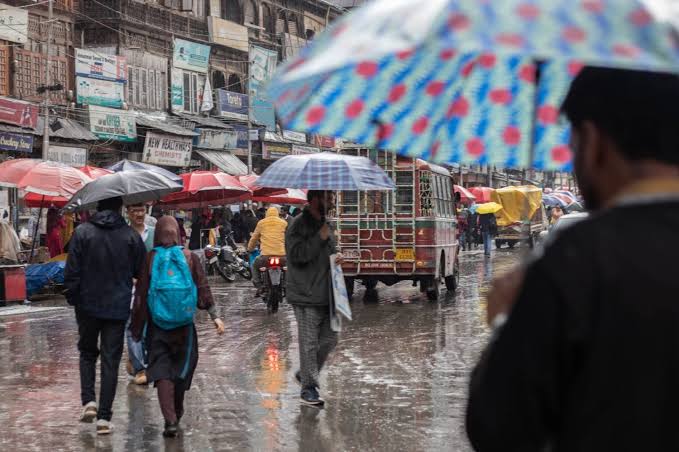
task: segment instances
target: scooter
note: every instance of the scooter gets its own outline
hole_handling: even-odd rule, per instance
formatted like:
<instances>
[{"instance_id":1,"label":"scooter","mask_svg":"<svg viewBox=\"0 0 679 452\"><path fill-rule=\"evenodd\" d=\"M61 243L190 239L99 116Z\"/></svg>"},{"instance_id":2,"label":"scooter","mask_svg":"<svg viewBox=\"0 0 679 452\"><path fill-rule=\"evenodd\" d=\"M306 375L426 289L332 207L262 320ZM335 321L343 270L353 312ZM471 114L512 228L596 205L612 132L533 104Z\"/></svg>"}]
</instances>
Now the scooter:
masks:
<instances>
[{"instance_id":1,"label":"scooter","mask_svg":"<svg viewBox=\"0 0 679 452\"><path fill-rule=\"evenodd\" d=\"M263 285L265 289L264 295L267 305L268 312L272 313L276 313L285 295L285 284L287 268L284 266L285 258L277 257L270 257L265 266L258 269L261 273Z\"/></svg>"},{"instance_id":2,"label":"scooter","mask_svg":"<svg viewBox=\"0 0 679 452\"><path fill-rule=\"evenodd\" d=\"M215 269L220 274L225 281L230 282L235 282L236 276L232 269L231 264L225 260L231 258L224 255L229 254L223 252L223 247L218 247L211 245L207 245L204 250L205 257L206 261L207 271L208 274L213 274Z\"/></svg>"}]
</instances>

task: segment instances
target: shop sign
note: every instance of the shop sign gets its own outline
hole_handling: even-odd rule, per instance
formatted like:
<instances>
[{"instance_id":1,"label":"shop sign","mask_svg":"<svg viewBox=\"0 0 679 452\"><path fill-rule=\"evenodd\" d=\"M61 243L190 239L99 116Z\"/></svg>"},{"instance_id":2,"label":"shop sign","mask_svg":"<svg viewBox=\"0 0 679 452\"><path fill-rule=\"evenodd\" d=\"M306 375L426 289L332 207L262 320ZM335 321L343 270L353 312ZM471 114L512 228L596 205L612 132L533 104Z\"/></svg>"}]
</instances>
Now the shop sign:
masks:
<instances>
[{"instance_id":1,"label":"shop sign","mask_svg":"<svg viewBox=\"0 0 679 452\"><path fill-rule=\"evenodd\" d=\"M237 149L247 149L249 142L249 134L247 126L243 125L232 125L234 132L236 136L236 142L234 148Z\"/></svg>"},{"instance_id":2,"label":"shop sign","mask_svg":"<svg viewBox=\"0 0 679 452\"><path fill-rule=\"evenodd\" d=\"M235 139L236 135L227 130L198 128L194 130L201 135L194 138L193 145L198 148L222 150L227 148L227 144L234 143L235 145Z\"/></svg>"},{"instance_id":3,"label":"shop sign","mask_svg":"<svg viewBox=\"0 0 679 452\"><path fill-rule=\"evenodd\" d=\"M0 97L0 122L3 122L29 128L35 128L37 125L39 106L23 101L8 98Z\"/></svg>"},{"instance_id":4,"label":"shop sign","mask_svg":"<svg viewBox=\"0 0 679 452\"><path fill-rule=\"evenodd\" d=\"M164 134L159 134L152 132L147 132L146 137L142 160L144 162L153 164L167 166L184 167L189 166L191 159L192 143L192 139L188 137L182 137L174 135Z\"/></svg>"},{"instance_id":5,"label":"shop sign","mask_svg":"<svg viewBox=\"0 0 679 452\"><path fill-rule=\"evenodd\" d=\"M113 108L122 108L124 100L124 84L120 82L102 80L78 76L76 80L77 103L83 105L92 105Z\"/></svg>"},{"instance_id":6,"label":"shop sign","mask_svg":"<svg viewBox=\"0 0 679 452\"><path fill-rule=\"evenodd\" d=\"M292 146L292 154L295 155L300 155L316 153L320 152L319 148L309 146L305 146L294 144Z\"/></svg>"},{"instance_id":7,"label":"shop sign","mask_svg":"<svg viewBox=\"0 0 679 452\"><path fill-rule=\"evenodd\" d=\"M5 132L0 132L0 150L7 151L13 151L31 153L33 146L33 136L21 134Z\"/></svg>"},{"instance_id":8,"label":"shop sign","mask_svg":"<svg viewBox=\"0 0 679 452\"><path fill-rule=\"evenodd\" d=\"M71 147L50 145L47 157L47 160L58 162L75 167L81 167L87 165L87 149L79 147Z\"/></svg>"},{"instance_id":9,"label":"shop sign","mask_svg":"<svg viewBox=\"0 0 679 452\"><path fill-rule=\"evenodd\" d=\"M249 91L252 106L250 110L250 119L255 123L266 126L267 130L274 132L276 131L275 116L273 103L269 101L266 95L266 86L276 70L278 56L278 52L255 46L251 46L249 54L250 66Z\"/></svg>"},{"instance_id":10,"label":"shop sign","mask_svg":"<svg viewBox=\"0 0 679 452\"><path fill-rule=\"evenodd\" d=\"M17 8L4 4L0 4L0 40L3 40L23 44L27 42L28 32L28 22L29 22L27 9L21 8Z\"/></svg>"},{"instance_id":11,"label":"shop sign","mask_svg":"<svg viewBox=\"0 0 679 452\"><path fill-rule=\"evenodd\" d=\"M284 139L291 141L303 143L306 143L306 134L304 133L293 131L287 130L283 130L283 135Z\"/></svg>"},{"instance_id":12,"label":"shop sign","mask_svg":"<svg viewBox=\"0 0 679 452\"><path fill-rule=\"evenodd\" d=\"M313 135L312 144L313 144L322 148L334 148L336 143L335 142L335 138L321 135Z\"/></svg>"},{"instance_id":13,"label":"shop sign","mask_svg":"<svg viewBox=\"0 0 679 452\"><path fill-rule=\"evenodd\" d=\"M103 55L84 49L75 49L75 73L79 76L112 81L125 82L128 76L126 58L122 56L112 55Z\"/></svg>"},{"instance_id":14,"label":"shop sign","mask_svg":"<svg viewBox=\"0 0 679 452\"><path fill-rule=\"evenodd\" d=\"M240 120L247 121L248 117L248 96L243 94L228 91L221 89L217 89L219 114L221 117Z\"/></svg>"},{"instance_id":15,"label":"shop sign","mask_svg":"<svg viewBox=\"0 0 679 452\"><path fill-rule=\"evenodd\" d=\"M137 137L136 128L136 123L134 115L130 112L97 106L90 106L89 111L90 131L103 140L112 140L126 142L135 142Z\"/></svg>"},{"instance_id":16,"label":"shop sign","mask_svg":"<svg viewBox=\"0 0 679 452\"><path fill-rule=\"evenodd\" d=\"M262 153L263 159L272 160L278 159L287 156L291 154L291 148L289 144L279 143L270 143L266 142L268 143L263 143L263 149Z\"/></svg>"},{"instance_id":17,"label":"shop sign","mask_svg":"<svg viewBox=\"0 0 679 452\"><path fill-rule=\"evenodd\" d=\"M180 39L174 39L173 64L174 67L201 73L207 73L210 51L210 46L196 43Z\"/></svg>"}]
</instances>

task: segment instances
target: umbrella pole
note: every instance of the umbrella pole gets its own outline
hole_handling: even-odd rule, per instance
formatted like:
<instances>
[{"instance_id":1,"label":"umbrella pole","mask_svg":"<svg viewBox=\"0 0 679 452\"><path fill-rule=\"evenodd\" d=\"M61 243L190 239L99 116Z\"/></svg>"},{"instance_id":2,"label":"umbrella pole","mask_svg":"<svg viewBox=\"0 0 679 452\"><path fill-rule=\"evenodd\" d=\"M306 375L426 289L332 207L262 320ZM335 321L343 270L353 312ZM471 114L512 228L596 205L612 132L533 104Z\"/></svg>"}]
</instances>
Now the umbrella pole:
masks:
<instances>
[{"instance_id":1,"label":"umbrella pole","mask_svg":"<svg viewBox=\"0 0 679 452\"><path fill-rule=\"evenodd\" d=\"M32 242L30 255L29 259L29 263L32 263L32 259L33 259L36 241L37 235L38 237L39 226L43 208L44 200L45 196L43 195L41 199L41 200L38 217L34 231Z\"/></svg>"}]
</instances>

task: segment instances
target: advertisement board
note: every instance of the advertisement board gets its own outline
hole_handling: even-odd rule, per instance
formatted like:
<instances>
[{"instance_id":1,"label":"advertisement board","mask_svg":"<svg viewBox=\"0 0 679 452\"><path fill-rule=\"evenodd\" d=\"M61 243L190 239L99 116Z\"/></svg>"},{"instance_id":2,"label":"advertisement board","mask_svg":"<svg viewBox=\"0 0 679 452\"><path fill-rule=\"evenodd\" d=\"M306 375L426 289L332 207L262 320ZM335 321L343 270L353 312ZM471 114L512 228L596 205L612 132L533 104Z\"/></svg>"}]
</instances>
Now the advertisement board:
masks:
<instances>
[{"instance_id":1,"label":"advertisement board","mask_svg":"<svg viewBox=\"0 0 679 452\"><path fill-rule=\"evenodd\" d=\"M207 74L210 51L210 46L175 38L174 40L173 61L174 67Z\"/></svg>"},{"instance_id":2,"label":"advertisement board","mask_svg":"<svg viewBox=\"0 0 679 452\"><path fill-rule=\"evenodd\" d=\"M10 98L0 97L0 121L3 122L29 128L35 128L37 125L39 106L31 103Z\"/></svg>"},{"instance_id":3,"label":"advertisement board","mask_svg":"<svg viewBox=\"0 0 679 452\"><path fill-rule=\"evenodd\" d=\"M120 82L110 81L78 76L76 78L76 94L77 92L76 103L83 105L92 105L113 108L122 108L124 101L124 84Z\"/></svg>"},{"instance_id":4,"label":"advertisement board","mask_svg":"<svg viewBox=\"0 0 679 452\"><path fill-rule=\"evenodd\" d=\"M27 153L31 153L33 148L33 141L34 137L30 135L21 134L5 132L0 132L0 150L7 151L14 151Z\"/></svg>"},{"instance_id":5,"label":"advertisement board","mask_svg":"<svg viewBox=\"0 0 679 452\"><path fill-rule=\"evenodd\" d=\"M286 156L291 154L291 145L284 143L270 143L267 142L263 143L262 156L263 159L272 160L278 159Z\"/></svg>"},{"instance_id":6,"label":"advertisement board","mask_svg":"<svg viewBox=\"0 0 679 452\"><path fill-rule=\"evenodd\" d=\"M219 112L219 116L226 118L241 120L246 121L248 118L248 114L249 100L247 95L228 91L221 89L217 89L217 103Z\"/></svg>"},{"instance_id":7,"label":"advertisement board","mask_svg":"<svg viewBox=\"0 0 679 452\"><path fill-rule=\"evenodd\" d=\"M128 111L119 110L97 106L89 106L89 115L90 131L95 134L98 138L105 140L112 140L126 142L133 142L137 139L135 116Z\"/></svg>"},{"instance_id":8,"label":"advertisement board","mask_svg":"<svg viewBox=\"0 0 679 452\"><path fill-rule=\"evenodd\" d=\"M159 134L152 132L147 132L143 153L142 161L148 163L166 166L184 167L189 166L191 158L192 146L192 138L166 134Z\"/></svg>"},{"instance_id":9,"label":"advertisement board","mask_svg":"<svg viewBox=\"0 0 679 452\"><path fill-rule=\"evenodd\" d=\"M50 145L47 156L47 160L63 163L70 166L77 167L87 166L87 149L85 148Z\"/></svg>"},{"instance_id":10,"label":"advertisement board","mask_svg":"<svg viewBox=\"0 0 679 452\"><path fill-rule=\"evenodd\" d=\"M127 67L126 58L122 56L112 55L102 55L98 53L84 49L75 49L75 71L78 76L93 78L103 80L123 82L127 81Z\"/></svg>"},{"instance_id":11,"label":"advertisement board","mask_svg":"<svg viewBox=\"0 0 679 452\"><path fill-rule=\"evenodd\" d=\"M256 46L251 46L250 51L250 68L249 91L251 107L250 112L250 119L255 123L266 126L267 130L275 132L276 130L274 107L272 103L268 99L266 95L266 85L271 78L276 68L278 56L277 52Z\"/></svg>"},{"instance_id":12,"label":"advertisement board","mask_svg":"<svg viewBox=\"0 0 679 452\"><path fill-rule=\"evenodd\" d=\"M0 4L0 40L4 40L17 43L23 44L27 42L28 34L28 10L24 8L17 8L4 4Z\"/></svg>"},{"instance_id":13,"label":"advertisement board","mask_svg":"<svg viewBox=\"0 0 679 452\"><path fill-rule=\"evenodd\" d=\"M292 155L300 155L316 153L320 152L320 149L319 149L315 147L293 144L292 147Z\"/></svg>"},{"instance_id":14,"label":"advertisement board","mask_svg":"<svg viewBox=\"0 0 679 452\"><path fill-rule=\"evenodd\" d=\"M283 138L287 140L296 142L305 143L307 142L305 133L287 130L283 130Z\"/></svg>"}]
</instances>

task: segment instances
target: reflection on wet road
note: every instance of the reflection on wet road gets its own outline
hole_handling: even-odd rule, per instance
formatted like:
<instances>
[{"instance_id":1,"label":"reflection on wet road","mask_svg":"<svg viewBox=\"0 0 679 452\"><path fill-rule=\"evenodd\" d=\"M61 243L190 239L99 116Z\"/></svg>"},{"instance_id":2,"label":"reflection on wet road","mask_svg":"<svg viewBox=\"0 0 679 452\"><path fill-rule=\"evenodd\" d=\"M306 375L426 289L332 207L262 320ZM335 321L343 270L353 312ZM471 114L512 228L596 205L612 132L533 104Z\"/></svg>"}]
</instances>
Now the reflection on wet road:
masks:
<instances>
[{"instance_id":1,"label":"reflection on wet road","mask_svg":"<svg viewBox=\"0 0 679 452\"><path fill-rule=\"evenodd\" d=\"M321 379L321 393L327 401L325 410L299 406L299 389L293 377L298 361L295 320L289 305L284 305L278 314L270 317L261 301L252 299L253 291L244 281L228 287L215 280L214 293L228 332L219 338L203 312L197 320L201 356L192 389L187 395L182 437L171 440L162 439L162 420L154 388L130 385L122 365L113 418L115 429L111 437L96 437L93 425L77 423L80 408L76 326L72 310L66 309L0 317L0 450L239 450L360 451L383 450L469 450L463 423L469 372L487 338L483 300L491 275L504 271L519 260L518 252L502 251L488 261L478 252L463 255L461 285L456 296L446 295L437 303L428 302L407 282L388 288L380 285L380 303L362 303L363 290L357 290L353 305L355 321L345 324L340 343Z\"/></svg>"}]
</instances>

